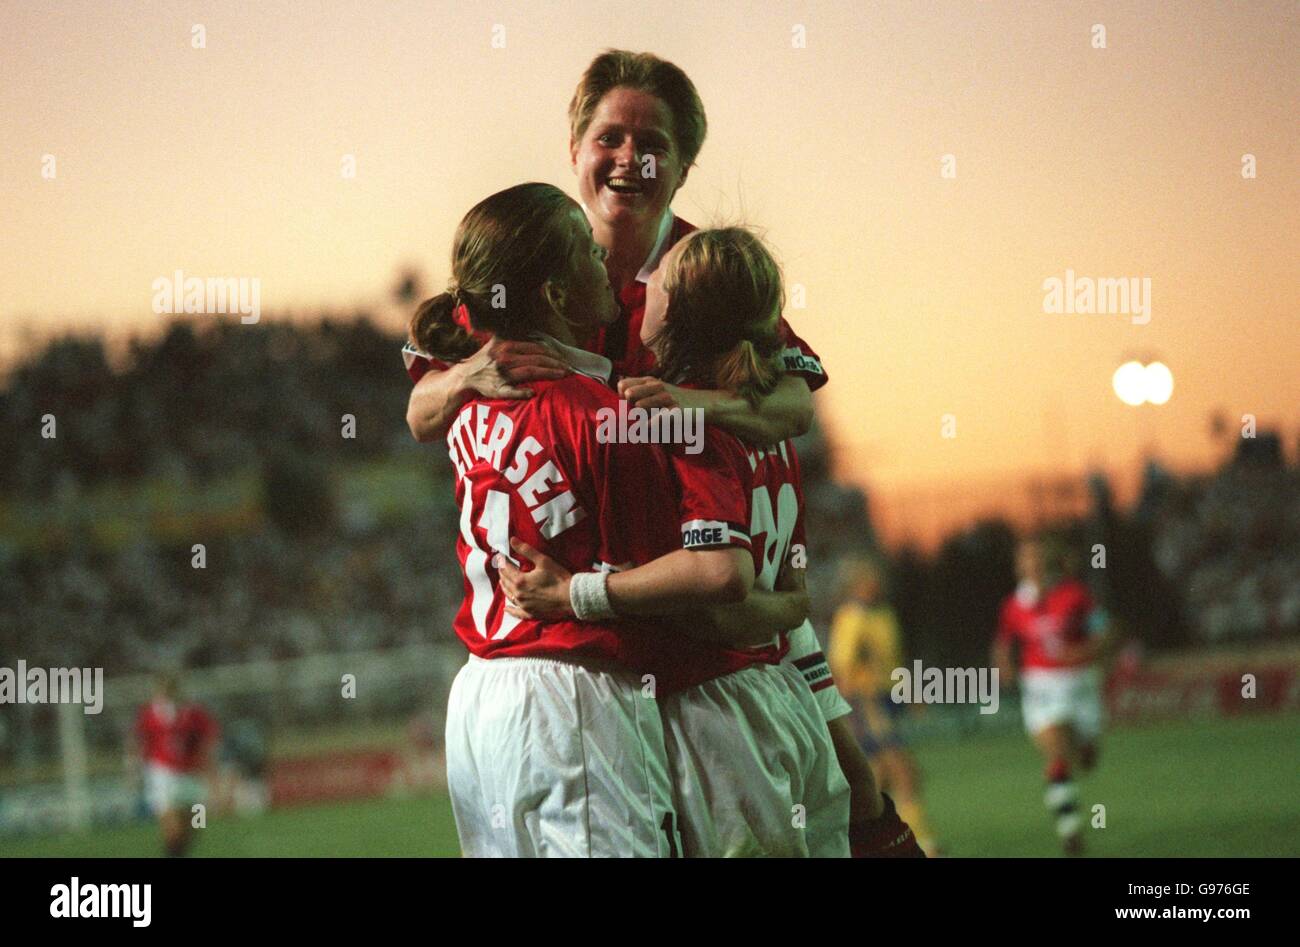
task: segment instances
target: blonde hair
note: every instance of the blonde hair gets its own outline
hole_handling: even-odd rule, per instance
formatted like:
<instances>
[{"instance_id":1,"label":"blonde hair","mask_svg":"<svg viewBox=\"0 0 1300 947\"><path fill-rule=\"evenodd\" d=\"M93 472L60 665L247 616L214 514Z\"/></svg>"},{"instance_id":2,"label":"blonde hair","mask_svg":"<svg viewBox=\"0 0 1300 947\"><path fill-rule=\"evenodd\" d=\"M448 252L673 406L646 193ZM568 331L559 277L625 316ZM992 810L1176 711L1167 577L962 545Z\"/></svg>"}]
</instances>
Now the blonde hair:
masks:
<instances>
[{"instance_id":1,"label":"blonde hair","mask_svg":"<svg viewBox=\"0 0 1300 947\"><path fill-rule=\"evenodd\" d=\"M580 206L565 193L551 184L525 183L495 193L474 206L459 223L453 242L452 265L453 280L444 292L422 302L411 319L409 337L422 351L446 362L459 362L476 352L481 344L453 319L457 306L465 305L473 329L506 338L524 338L541 327L552 308L543 291L550 281L561 285L571 270Z\"/></svg>"},{"instance_id":2,"label":"blonde hair","mask_svg":"<svg viewBox=\"0 0 1300 947\"><path fill-rule=\"evenodd\" d=\"M760 239L744 227L701 229L688 234L675 248L663 274L663 288L669 297L667 314L656 344L660 346L659 373L668 381L693 383L736 391L753 404L773 390L781 377L779 321L785 298L780 269Z\"/></svg>"},{"instance_id":3,"label":"blonde hair","mask_svg":"<svg viewBox=\"0 0 1300 947\"><path fill-rule=\"evenodd\" d=\"M571 134L574 141L579 141L589 126L595 111L603 97L614 88L624 87L641 91L655 96L664 102L672 115L674 139L681 156L683 169L691 167L699 154L707 133L707 123L703 105L692 82L678 66L649 53L638 53L611 49L595 57L582 75L568 109Z\"/></svg>"}]
</instances>

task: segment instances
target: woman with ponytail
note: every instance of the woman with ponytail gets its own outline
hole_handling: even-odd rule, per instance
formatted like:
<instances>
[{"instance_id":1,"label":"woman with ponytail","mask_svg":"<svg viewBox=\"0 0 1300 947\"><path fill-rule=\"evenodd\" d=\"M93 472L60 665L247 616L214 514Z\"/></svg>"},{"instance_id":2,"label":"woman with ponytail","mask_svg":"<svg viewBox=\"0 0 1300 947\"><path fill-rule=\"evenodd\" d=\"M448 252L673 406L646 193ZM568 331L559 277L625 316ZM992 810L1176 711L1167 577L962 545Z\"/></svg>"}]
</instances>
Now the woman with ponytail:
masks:
<instances>
[{"instance_id":1,"label":"woman with ponytail","mask_svg":"<svg viewBox=\"0 0 1300 947\"><path fill-rule=\"evenodd\" d=\"M618 381L620 394L636 407L698 409L707 421L761 446L805 432L812 418L811 393L828 380L817 355L777 313L777 361L787 370L770 389L760 383L742 391L734 385L768 359L771 342L737 354L733 372L720 372L713 384L696 387L673 382L679 376L653 372L656 354L644 341L649 282L672 248L696 228L673 213L671 203L700 152L707 128L703 106L690 79L676 66L650 54L610 50L594 58L584 73L569 105L569 155L583 207L597 243L608 251L607 268L621 309L615 323L592 330L579 346L609 356L626 377ZM440 305L430 316L443 333L417 333L404 354L414 385L406 417L413 435L423 442L441 438L468 399L477 396L504 399L527 399L540 382L556 381L573 369L573 352L560 353L554 346L474 332L465 305ZM867 767L851 755L856 745L849 734L839 757L853 786L854 823L880 816L884 805ZM796 637L789 656L814 674L825 670L812 630ZM832 706L835 689L824 687L816 693L829 717L847 712L847 706ZM837 722L832 725L838 751L842 741ZM862 834L855 835L855 851L869 850L859 843ZM731 616L747 614L739 607Z\"/></svg>"},{"instance_id":2,"label":"woman with ponytail","mask_svg":"<svg viewBox=\"0 0 1300 947\"><path fill-rule=\"evenodd\" d=\"M658 378L686 389L715 387L733 391L754 404L780 384L781 310L784 301L780 268L759 239L747 230L735 227L699 232L677 246L661 264L662 275L651 278L641 339L659 358ZM908 826L899 819L892 800L880 791L851 726L851 708L838 692L810 621L805 619L789 633L783 671L798 670L812 694L832 743L834 756L851 790L847 827L850 850L855 857L925 857ZM806 561L802 489L795 443L787 440L763 451L722 432L747 458L746 466L731 460L748 497L752 537L765 533L764 563L756 563L759 587L766 588L796 560ZM671 751L695 760L697 773L708 755L695 749L710 738L702 734L710 722L695 706L702 694L681 700L681 707L664 707ZM838 827L834 775L824 797L836 816L821 823L828 832ZM791 571L802 589L802 566Z\"/></svg>"},{"instance_id":3,"label":"woman with ponytail","mask_svg":"<svg viewBox=\"0 0 1300 947\"><path fill-rule=\"evenodd\" d=\"M654 517L675 502L665 454L654 444L608 443L598 436L597 416L616 407L608 360L575 347L618 315L600 247L578 205L550 184L525 184L494 194L470 210L456 231L448 290L419 306L410 333L422 347L450 356L474 344L526 341L560 354L573 371L556 380L538 380L528 400L469 396L454 417L447 438L461 518L456 546L466 593L453 627L471 655L450 690L446 733L448 784L463 852L470 856L672 856L681 852L659 705L645 691L644 675L657 669L665 651L689 655L703 645L668 641L662 629L630 620L646 613L624 598L642 594L668 610L743 605L755 577L749 554L729 548L687 551L657 559L663 547L646 545L660 527ZM538 620L512 613L501 578L518 543L571 572L655 559L657 564L632 578L591 573L574 585L574 612L556 619Z\"/></svg>"},{"instance_id":4,"label":"woman with ponytail","mask_svg":"<svg viewBox=\"0 0 1300 947\"><path fill-rule=\"evenodd\" d=\"M898 818L891 802L879 793L848 725L848 707L837 693L805 613L777 626L794 631L742 652L720 649L732 662L714 660L712 677L702 677L698 658L688 670L669 662L663 678L672 684L660 699L685 854L695 856L774 856L921 855L909 830ZM774 389L781 379L779 318L784 295L779 268L760 240L747 230L736 227L692 232L672 248L649 282L642 340L655 354L662 379L685 390L725 386L753 404ZM806 551L797 453L789 440L766 449L752 448L733 435L709 426L700 454L678 453L671 458L681 501L682 544L691 549L740 548L752 556L756 581L743 609L716 609L692 618L734 638L763 618L776 618L790 595L801 593ZM590 582L520 544L515 549L535 566L527 574L506 564L501 574L514 615L569 615L573 585ZM700 496L732 498L716 520L701 520L694 505ZM793 640L802 654L797 662L783 661ZM650 565L621 574L628 582ZM654 608L648 597L635 602L637 607Z\"/></svg>"}]
</instances>

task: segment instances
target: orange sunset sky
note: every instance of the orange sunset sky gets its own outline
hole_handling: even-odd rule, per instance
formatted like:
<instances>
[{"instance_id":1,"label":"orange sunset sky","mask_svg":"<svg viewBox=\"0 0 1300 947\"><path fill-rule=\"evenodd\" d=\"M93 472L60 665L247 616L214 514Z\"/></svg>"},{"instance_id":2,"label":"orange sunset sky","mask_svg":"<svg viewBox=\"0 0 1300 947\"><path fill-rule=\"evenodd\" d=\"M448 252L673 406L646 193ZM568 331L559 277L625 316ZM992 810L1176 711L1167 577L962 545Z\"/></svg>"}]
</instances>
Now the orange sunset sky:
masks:
<instances>
[{"instance_id":1,"label":"orange sunset sky","mask_svg":"<svg viewBox=\"0 0 1300 947\"><path fill-rule=\"evenodd\" d=\"M1216 409L1281 428L1291 454L1300 426L1298 107L1300 100L1300 6L1291 2L663 2L629 6L568 2L489 3L183 2L4 4L0 94L0 318L9 350L23 331L106 326L112 333L153 329L151 281L169 274L259 277L264 314L382 305L398 266L411 264L442 285L453 228L470 205L492 191L531 178L576 191L568 165L566 106L583 67L603 47L650 50L681 65L696 83L709 115L709 139L673 208L697 225L740 220L761 227L807 304L787 316L822 355L832 378L819 407L839 447L839 471L890 498L925 490L953 496L1030 472L1130 467L1145 442L1176 467L1201 467L1215 455L1206 419ZM1070 270L1081 276L1150 278L1151 321L1137 326L1128 315L1044 313L1044 280ZM1162 408L1126 408L1109 388L1112 370L1130 356L1162 358L1176 377L1173 398ZM957 437L941 437L942 415L956 416ZM356 179L340 174L344 155L356 156ZM192 48L193 25L203 24L207 48ZM1242 177L1244 154L1255 155L1256 178ZM56 177L42 177L43 155L55 155ZM1104 26L1106 49L1094 48L1094 23ZM956 177L941 175L945 154L955 158Z\"/></svg>"}]
</instances>

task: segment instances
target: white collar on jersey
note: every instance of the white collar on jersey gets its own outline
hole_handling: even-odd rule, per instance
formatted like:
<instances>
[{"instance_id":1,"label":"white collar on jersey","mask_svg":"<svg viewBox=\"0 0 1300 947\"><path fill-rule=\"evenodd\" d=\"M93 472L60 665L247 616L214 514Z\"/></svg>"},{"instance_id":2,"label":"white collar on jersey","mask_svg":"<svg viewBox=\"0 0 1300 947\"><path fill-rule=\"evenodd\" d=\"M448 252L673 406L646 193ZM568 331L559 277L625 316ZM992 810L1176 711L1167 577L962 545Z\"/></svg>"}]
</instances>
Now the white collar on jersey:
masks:
<instances>
[{"instance_id":1,"label":"white collar on jersey","mask_svg":"<svg viewBox=\"0 0 1300 947\"><path fill-rule=\"evenodd\" d=\"M561 357L574 371L592 378L607 386L611 384L612 362L603 356L572 346L567 345L544 333L537 333L533 338L555 349Z\"/></svg>"},{"instance_id":2,"label":"white collar on jersey","mask_svg":"<svg viewBox=\"0 0 1300 947\"><path fill-rule=\"evenodd\" d=\"M408 340L403 346L402 355L405 367L409 370L416 359L422 359L427 361L432 360L432 356L424 352Z\"/></svg>"},{"instance_id":3,"label":"white collar on jersey","mask_svg":"<svg viewBox=\"0 0 1300 947\"><path fill-rule=\"evenodd\" d=\"M666 242L675 216L670 206L665 211L660 222L655 244L636 277L637 282L647 283L650 277L658 266L664 254L667 250ZM581 206L590 219L591 215L584 202Z\"/></svg>"},{"instance_id":4,"label":"white collar on jersey","mask_svg":"<svg viewBox=\"0 0 1300 947\"><path fill-rule=\"evenodd\" d=\"M574 370L598 381L607 386L611 384L613 366L609 359L594 353L562 343L550 336L539 332L535 338L556 349L561 358ZM402 352L405 367L409 370L416 359L431 360L430 356L408 341L403 347Z\"/></svg>"},{"instance_id":5,"label":"white collar on jersey","mask_svg":"<svg viewBox=\"0 0 1300 947\"><path fill-rule=\"evenodd\" d=\"M1042 595L1042 591L1038 584L1027 578L1019 582L1015 592L1016 599L1024 608L1033 609L1037 607Z\"/></svg>"},{"instance_id":6,"label":"white collar on jersey","mask_svg":"<svg viewBox=\"0 0 1300 947\"><path fill-rule=\"evenodd\" d=\"M674 217L671 207L665 209L660 225L655 245L636 277L637 282L647 283L650 277L658 266L667 250L667 239L671 230Z\"/></svg>"},{"instance_id":7,"label":"white collar on jersey","mask_svg":"<svg viewBox=\"0 0 1300 947\"><path fill-rule=\"evenodd\" d=\"M175 718L177 714L177 707L174 701L162 698L155 698L152 703L155 714L166 723L170 724Z\"/></svg>"}]
</instances>

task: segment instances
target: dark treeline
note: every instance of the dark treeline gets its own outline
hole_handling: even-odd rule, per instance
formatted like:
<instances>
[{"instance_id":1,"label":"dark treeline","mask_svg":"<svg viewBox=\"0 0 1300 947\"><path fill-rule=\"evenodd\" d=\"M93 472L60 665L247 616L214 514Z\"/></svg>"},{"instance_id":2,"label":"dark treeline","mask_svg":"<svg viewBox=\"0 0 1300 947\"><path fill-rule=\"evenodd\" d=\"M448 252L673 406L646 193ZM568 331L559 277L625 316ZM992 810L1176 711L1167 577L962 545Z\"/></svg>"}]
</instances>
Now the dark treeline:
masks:
<instances>
[{"instance_id":1,"label":"dark treeline","mask_svg":"<svg viewBox=\"0 0 1300 947\"><path fill-rule=\"evenodd\" d=\"M220 321L198 329L188 322L174 322L157 340L133 340L116 371L99 337L59 338L12 370L0 398L0 490L30 497L45 496L70 477L82 485L176 472L177 468L200 480L290 455L326 461L337 456L372 457L390 449L406 435L404 412L409 385L401 369L400 340L363 317L346 321L327 320L309 327L271 321L252 326ZM356 438L345 440L339 435L344 414L356 417ZM54 417L57 437L41 438L43 417Z\"/></svg>"}]
</instances>

